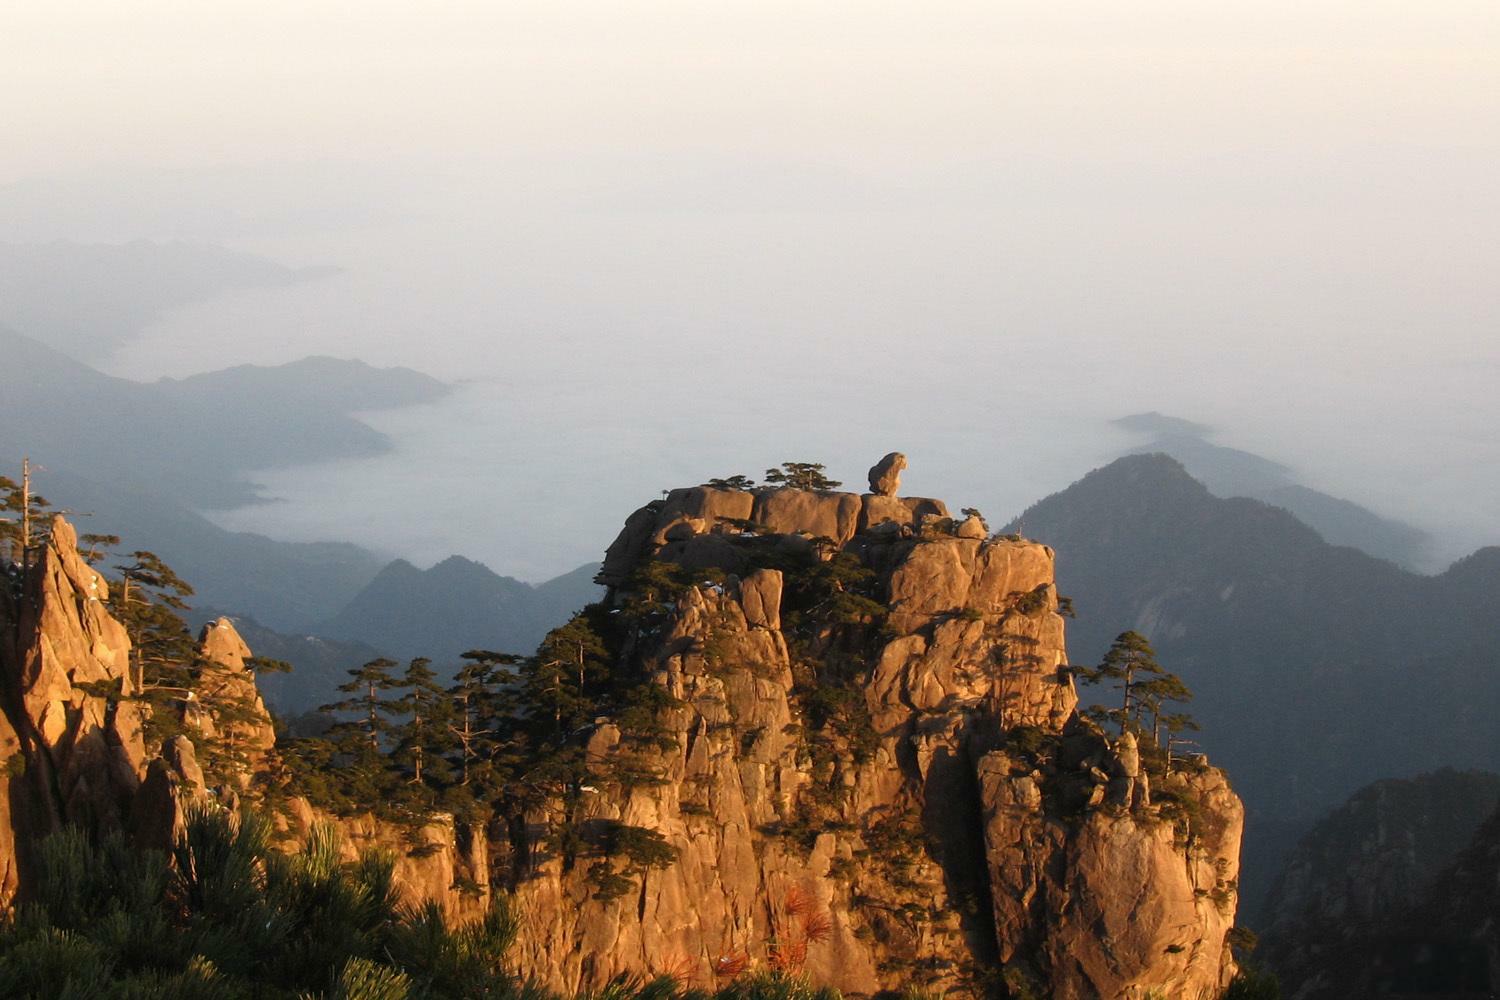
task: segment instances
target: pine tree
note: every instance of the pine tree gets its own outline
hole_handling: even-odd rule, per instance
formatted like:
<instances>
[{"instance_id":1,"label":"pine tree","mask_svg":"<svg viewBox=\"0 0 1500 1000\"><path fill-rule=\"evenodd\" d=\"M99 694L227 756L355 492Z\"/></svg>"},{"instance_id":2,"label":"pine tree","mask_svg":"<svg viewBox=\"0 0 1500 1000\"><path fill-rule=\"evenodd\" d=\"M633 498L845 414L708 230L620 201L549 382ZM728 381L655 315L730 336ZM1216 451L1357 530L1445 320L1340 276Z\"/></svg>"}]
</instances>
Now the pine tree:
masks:
<instances>
[{"instance_id":1,"label":"pine tree","mask_svg":"<svg viewBox=\"0 0 1500 1000\"><path fill-rule=\"evenodd\" d=\"M31 563L31 554L46 545L50 535L49 501L32 491L31 465L29 459L22 459L22 479L19 483L0 475L0 541L9 549L10 561L20 568L23 576Z\"/></svg>"},{"instance_id":2,"label":"pine tree","mask_svg":"<svg viewBox=\"0 0 1500 1000\"><path fill-rule=\"evenodd\" d=\"M446 755L453 739L450 729L453 717L452 704L447 693L436 681L436 676L428 659L419 657L411 660L401 680L401 685L407 693L392 706L407 719L396 732L397 742L396 754L399 765L410 772L410 782L419 786L428 783L443 784L449 776Z\"/></svg>"},{"instance_id":3,"label":"pine tree","mask_svg":"<svg viewBox=\"0 0 1500 1000\"><path fill-rule=\"evenodd\" d=\"M1164 671L1136 684L1135 693L1141 709L1140 718L1143 728L1147 728L1147 718L1149 714L1149 731L1158 745L1163 745L1161 737L1162 729L1168 718L1175 717L1162 711L1169 703L1183 703L1191 700L1192 693L1178 675Z\"/></svg>"},{"instance_id":4,"label":"pine tree","mask_svg":"<svg viewBox=\"0 0 1500 1000\"><path fill-rule=\"evenodd\" d=\"M768 469L764 476L765 482L802 490L825 491L837 489L843 483L828 478L824 473L825 466L818 463L794 462L783 462L779 469Z\"/></svg>"},{"instance_id":5,"label":"pine tree","mask_svg":"<svg viewBox=\"0 0 1500 1000\"><path fill-rule=\"evenodd\" d=\"M338 687L339 691L351 696L340 701L319 707L319 711L354 715L355 719L338 723L329 731L346 737L342 742L351 747L354 742L361 743L377 754L381 751L382 740L388 737L394 728L389 718L398 711L396 700L385 697L386 693L400 686L392 673L398 663L382 656L347 671L351 679ZM350 733L357 734L357 741L346 738Z\"/></svg>"},{"instance_id":6,"label":"pine tree","mask_svg":"<svg viewBox=\"0 0 1500 1000\"><path fill-rule=\"evenodd\" d=\"M1138 730L1141 707L1137 685L1161 676L1164 672L1156 660L1154 651L1145 637L1134 631L1126 631L1117 637L1098 666L1091 670L1085 668L1078 671L1078 676L1087 683L1100 683L1106 680L1114 681L1113 687L1122 693L1121 707L1117 709L1100 708L1097 713L1115 724L1121 732Z\"/></svg>"},{"instance_id":7,"label":"pine tree","mask_svg":"<svg viewBox=\"0 0 1500 1000\"><path fill-rule=\"evenodd\" d=\"M393 718L398 712L398 700L388 694L400 686L393 673L398 664L388 658L378 658L348 671L351 679L337 688L348 697L318 709L343 717L329 729L327 742L332 748L332 759L338 769L338 798L359 808L375 808L379 813L399 805L398 783L384 751L396 729Z\"/></svg>"},{"instance_id":8,"label":"pine tree","mask_svg":"<svg viewBox=\"0 0 1500 1000\"><path fill-rule=\"evenodd\" d=\"M598 699L600 682L607 677L606 647L585 616L579 613L564 625L548 633L534 657L527 663L523 678L523 694L532 710L552 721L552 739L561 740L572 729L593 716Z\"/></svg>"},{"instance_id":9,"label":"pine tree","mask_svg":"<svg viewBox=\"0 0 1500 1000\"><path fill-rule=\"evenodd\" d=\"M1190 701L1193 695L1180 677L1165 670L1157 661L1155 652L1145 637L1134 631L1128 631L1118 636L1097 668L1075 668L1075 674L1085 683L1095 684L1107 680L1114 681L1113 687L1123 693L1120 708L1094 707L1089 714L1113 724L1122 732L1131 731L1143 740L1143 750L1149 750L1170 770L1173 747L1189 742L1179 733L1198 730L1189 715L1165 711L1167 705ZM1164 729L1168 737L1164 744L1162 737Z\"/></svg>"},{"instance_id":10,"label":"pine tree","mask_svg":"<svg viewBox=\"0 0 1500 1000\"><path fill-rule=\"evenodd\" d=\"M110 534L86 533L80 536L80 542L87 546L87 550L80 553L87 563L93 565L109 554L108 550L120 544L121 540L120 536Z\"/></svg>"},{"instance_id":11,"label":"pine tree","mask_svg":"<svg viewBox=\"0 0 1500 1000\"><path fill-rule=\"evenodd\" d=\"M515 1000L546 995L513 975L505 959L519 925L499 893L482 919L460 924L446 917L438 905L406 906L394 885L394 855L366 849L353 863L344 863L337 828L316 824L302 848L292 853L272 846L272 824L251 812L237 816L217 806L193 804L185 810L184 830L169 851L143 850L117 830L93 837L78 827L66 827L32 844L32 882L26 907L0 923L0 996L20 1000L104 998L235 1000L311 997L369 1000ZM616 990L620 1000L648 994Z\"/></svg>"},{"instance_id":12,"label":"pine tree","mask_svg":"<svg viewBox=\"0 0 1500 1000\"><path fill-rule=\"evenodd\" d=\"M1161 723L1167 734L1165 746L1166 756L1166 769L1170 771L1174 762L1184 759L1177 751L1184 746L1194 745L1196 742L1181 734L1199 731L1199 725L1186 713L1171 713L1162 716Z\"/></svg>"},{"instance_id":13,"label":"pine tree","mask_svg":"<svg viewBox=\"0 0 1500 1000\"><path fill-rule=\"evenodd\" d=\"M716 488L740 491L752 490L756 485L753 480L743 475L734 475L726 478L712 478L705 485Z\"/></svg>"},{"instance_id":14,"label":"pine tree","mask_svg":"<svg viewBox=\"0 0 1500 1000\"><path fill-rule=\"evenodd\" d=\"M453 718L448 725L452 736L451 753L457 764L460 785L468 786L483 762L493 760L499 751L500 717L514 717L513 699L507 696L502 703L502 691L508 692L517 675L509 668L522 661L522 657L486 650L471 650L462 654L463 664L457 673L454 686L448 692L454 706Z\"/></svg>"},{"instance_id":15,"label":"pine tree","mask_svg":"<svg viewBox=\"0 0 1500 1000\"><path fill-rule=\"evenodd\" d=\"M137 692L167 687L183 691L191 689L196 650L186 624L176 612L189 608L184 598L193 595L193 589L157 556L149 551L136 551L130 554L133 562L121 568L121 579L112 604L113 615L123 624L131 640Z\"/></svg>"}]
</instances>

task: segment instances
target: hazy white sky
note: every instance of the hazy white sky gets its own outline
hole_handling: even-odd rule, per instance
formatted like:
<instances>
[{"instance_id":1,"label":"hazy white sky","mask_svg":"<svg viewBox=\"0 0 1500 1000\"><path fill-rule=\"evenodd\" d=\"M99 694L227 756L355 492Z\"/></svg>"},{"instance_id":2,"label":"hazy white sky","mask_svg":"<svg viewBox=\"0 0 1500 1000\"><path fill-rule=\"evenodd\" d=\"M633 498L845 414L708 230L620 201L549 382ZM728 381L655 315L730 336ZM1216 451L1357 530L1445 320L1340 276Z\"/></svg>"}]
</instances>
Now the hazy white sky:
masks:
<instances>
[{"instance_id":1,"label":"hazy white sky","mask_svg":"<svg viewBox=\"0 0 1500 1000\"><path fill-rule=\"evenodd\" d=\"M522 151L759 151L884 176L992 156L1188 171L1224 158L1266 158L1288 173L1322 175L1348 153L1442 151L1456 156L1494 154L1500 7L1488 1L1072 3L704 2L507 3L134 1L7 3L0 17L6 83L0 101L10 138L4 153L4 179L124 162L178 167L308 160L508 158Z\"/></svg>"},{"instance_id":2,"label":"hazy white sky","mask_svg":"<svg viewBox=\"0 0 1500 1000\"><path fill-rule=\"evenodd\" d=\"M1083 429L1118 413L1157 408L1228 427L1231 441L1301 465L1311 483L1451 532L1455 548L1496 538L1500 349L1500 5L1492 2L679 3L14 2L0 8L0 240L189 238L255 250L289 262L343 264L342 277L289 290L240 294L175 313L105 366L141 378L324 351L485 380L510 401L472 405L462 424L434 417L407 441L424 455L489 453L507 427L543 436L525 456L527 479L549 494L572 486L592 427L638 421L627 464L585 482L633 498L682 477L746 471L817 448L862 448L853 474L887 446L929 456L928 486L1009 514L1103 458L1115 441ZM379 526L396 548L428 555L463 544L475 511L524 507L492 468L464 480L475 506L449 511L450 537L391 520ZM316 507L393 471L371 466L276 479L293 504L276 515L285 530L324 534L338 525ZM537 541L518 572L567 561ZM738 425L703 415L730 398L742 409ZM536 415L553 407L579 414L566 429Z\"/></svg>"}]
</instances>

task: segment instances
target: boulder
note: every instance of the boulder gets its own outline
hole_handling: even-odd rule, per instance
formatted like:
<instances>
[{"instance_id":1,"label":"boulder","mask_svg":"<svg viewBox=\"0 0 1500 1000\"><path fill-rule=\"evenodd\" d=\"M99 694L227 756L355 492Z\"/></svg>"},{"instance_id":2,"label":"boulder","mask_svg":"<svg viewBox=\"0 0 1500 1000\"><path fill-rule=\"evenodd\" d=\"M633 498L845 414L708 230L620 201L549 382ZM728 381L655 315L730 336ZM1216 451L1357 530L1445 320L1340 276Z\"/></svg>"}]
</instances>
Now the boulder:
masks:
<instances>
[{"instance_id":1,"label":"boulder","mask_svg":"<svg viewBox=\"0 0 1500 1000\"><path fill-rule=\"evenodd\" d=\"M907 467L906 457L900 452L891 452L870 468L868 475L871 493L882 496L894 497L899 490L901 472Z\"/></svg>"},{"instance_id":2,"label":"boulder","mask_svg":"<svg viewBox=\"0 0 1500 1000\"><path fill-rule=\"evenodd\" d=\"M846 544L856 534L862 505L859 494L812 491L783 487L759 492L755 495L753 520L765 526L768 532L784 534L806 534L813 537L827 537L839 546Z\"/></svg>"},{"instance_id":3,"label":"boulder","mask_svg":"<svg viewBox=\"0 0 1500 1000\"><path fill-rule=\"evenodd\" d=\"M987 537L988 533L983 521L978 517L970 516L959 522L956 529L957 537L969 539L983 539Z\"/></svg>"},{"instance_id":4,"label":"boulder","mask_svg":"<svg viewBox=\"0 0 1500 1000\"><path fill-rule=\"evenodd\" d=\"M893 524L905 528L910 528L918 524L928 515L943 517L948 516L947 508L942 501L929 498L913 497L902 498L877 494L865 494L861 496L862 506L858 526L860 532L877 528L885 524Z\"/></svg>"},{"instance_id":5,"label":"boulder","mask_svg":"<svg viewBox=\"0 0 1500 1000\"><path fill-rule=\"evenodd\" d=\"M783 575L779 570L761 569L750 574L739 582L739 599L748 625L752 627L779 630L781 626L780 610L783 584Z\"/></svg>"},{"instance_id":6,"label":"boulder","mask_svg":"<svg viewBox=\"0 0 1500 1000\"><path fill-rule=\"evenodd\" d=\"M251 651L237 631L229 618L221 617L213 622L206 624L200 632L199 641L199 652L204 659L224 669L237 672L244 670L246 661L251 657Z\"/></svg>"},{"instance_id":7,"label":"boulder","mask_svg":"<svg viewBox=\"0 0 1500 1000\"><path fill-rule=\"evenodd\" d=\"M664 522L682 517L699 519L705 522L707 531L723 521L741 521L750 519L754 504L754 495L747 491L704 486L673 490L668 493L659 515Z\"/></svg>"}]
</instances>

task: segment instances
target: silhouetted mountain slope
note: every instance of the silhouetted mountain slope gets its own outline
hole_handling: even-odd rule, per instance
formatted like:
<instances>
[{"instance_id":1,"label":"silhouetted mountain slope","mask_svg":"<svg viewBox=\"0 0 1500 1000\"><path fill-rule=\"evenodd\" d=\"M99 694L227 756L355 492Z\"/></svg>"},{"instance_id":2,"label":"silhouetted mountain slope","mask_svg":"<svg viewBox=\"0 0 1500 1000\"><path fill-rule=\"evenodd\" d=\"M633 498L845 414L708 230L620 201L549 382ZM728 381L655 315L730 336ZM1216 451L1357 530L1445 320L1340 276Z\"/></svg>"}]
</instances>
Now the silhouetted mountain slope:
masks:
<instances>
[{"instance_id":1,"label":"silhouetted mountain slope","mask_svg":"<svg viewBox=\"0 0 1500 1000\"><path fill-rule=\"evenodd\" d=\"M1404 922L1408 945L1406 953L1416 960L1400 971L1417 988L1430 986L1435 980L1491 998L1500 987L1500 810L1486 820L1452 866L1440 876L1424 903Z\"/></svg>"},{"instance_id":2,"label":"silhouetted mountain slope","mask_svg":"<svg viewBox=\"0 0 1500 1000\"><path fill-rule=\"evenodd\" d=\"M25 453L54 469L67 470L115 486L166 495L193 507L231 507L259 499L248 471L328 459L378 454L390 447L386 437L348 414L353 410L370 410L439 398L449 390L442 383L406 369L375 369L361 362L318 358L267 368L248 366L181 380L146 384L107 376L12 330L0 331L0 461L12 463Z\"/></svg>"},{"instance_id":3,"label":"silhouetted mountain slope","mask_svg":"<svg viewBox=\"0 0 1500 1000\"><path fill-rule=\"evenodd\" d=\"M1197 694L1192 709L1204 727L1203 744L1214 760L1232 769L1248 809L1245 877L1249 902L1266 889L1280 839L1370 781L1448 766L1500 768L1500 637L1493 626L1500 614L1500 550L1483 550L1437 577L1420 576L1354 549L1330 545L1286 511L1246 498L1219 499L1165 454L1124 457L1032 507L1019 520L1028 534L1057 548L1059 586L1078 603L1079 618L1069 635L1074 662L1096 663L1114 635L1130 627L1148 635L1168 668L1180 673Z\"/></svg>"},{"instance_id":4,"label":"silhouetted mountain slope","mask_svg":"<svg viewBox=\"0 0 1500 1000\"><path fill-rule=\"evenodd\" d=\"M1373 942L1384 936L1405 937L1424 928L1411 926L1413 913L1432 905L1435 886L1450 872L1500 803L1500 775L1481 771L1460 772L1447 769L1410 779L1380 781L1363 789L1315 825L1290 853L1267 901L1265 930L1256 957L1278 973L1289 995L1348 997L1350 971L1361 975L1374 964L1371 959L1386 950ZM1472 895L1477 887L1460 885L1443 890L1444 898ZM1468 931L1482 927L1483 919L1461 921ZM1353 970L1341 967L1352 960Z\"/></svg>"},{"instance_id":5,"label":"silhouetted mountain slope","mask_svg":"<svg viewBox=\"0 0 1500 1000\"><path fill-rule=\"evenodd\" d=\"M497 574L480 563L454 555L424 571L401 559L390 563L343 610L315 631L329 636L363 641L399 657L428 656L440 661L453 661L463 652L476 647L529 655L548 631L600 595L601 589L591 581L598 565L588 565L535 587Z\"/></svg>"},{"instance_id":6,"label":"silhouetted mountain slope","mask_svg":"<svg viewBox=\"0 0 1500 1000\"><path fill-rule=\"evenodd\" d=\"M240 405L287 399L316 405L320 410L341 413L405 406L434 401L447 393L445 384L408 368L375 368L357 360L344 360L323 356L313 356L276 366L241 365L179 379L164 378L153 384L165 395L186 406L221 402L226 399L240 401Z\"/></svg>"},{"instance_id":7,"label":"silhouetted mountain slope","mask_svg":"<svg viewBox=\"0 0 1500 1000\"><path fill-rule=\"evenodd\" d=\"M96 359L107 355L169 309L237 289L281 287L335 273L336 267L291 268L261 257L206 244L138 240L123 244L96 244L59 241L44 243L0 243L0 321L26 331L40 341L73 356Z\"/></svg>"},{"instance_id":8,"label":"silhouetted mountain slope","mask_svg":"<svg viewBox=\"0 0 1500 1000\"><path fill-rule=\"evenodd\" d=\"M1425 567L1431 538L1419 528L1375 513L1351 501L1335 497L1298 483L1289 467L1246 451L1210 443L1204 436L1213 432L1208 427L1157 413L1146 413L1119 419L1113 423L1128 430L1153 436L1150 443L1132 450L1131 454L1164 453L1180 461L1189 473L1217 496L1254 498L1287 509L1333 545L1348 545L1415 570Z\"/></svg>"}]
</instances>

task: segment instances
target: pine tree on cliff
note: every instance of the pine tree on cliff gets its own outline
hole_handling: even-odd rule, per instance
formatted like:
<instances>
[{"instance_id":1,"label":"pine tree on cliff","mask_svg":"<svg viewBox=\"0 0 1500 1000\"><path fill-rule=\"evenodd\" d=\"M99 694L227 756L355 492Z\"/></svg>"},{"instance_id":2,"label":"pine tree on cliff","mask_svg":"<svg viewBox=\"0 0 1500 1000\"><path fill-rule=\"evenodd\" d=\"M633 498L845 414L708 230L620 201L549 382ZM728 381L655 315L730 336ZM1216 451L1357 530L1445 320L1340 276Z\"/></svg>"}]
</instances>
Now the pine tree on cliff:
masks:
<instances>
[{"instance_id":1,"label":"pine tree on cliff","mask_svg":"<svg viewBox=\"0 0 1500 1000\"><path fill-rule=\"evenodd\" d=\"M349 696L338 702L322 706L318 710L346 717L330 728L328 736L340 775L339 793L349 801L383 809L395 805L398 780L383 749L397 729L391 718L399 713L399 699L388 696L401 685L394 675L397 662L381 657L349 670L350 680L337 689Z\"/></svg>"},{"instance_id":2,"label":"pine tree on cliff","mask_svg":"<svg viewBox=\"0 0 1500 1000\"><path fill-rule=\"evenodd\" d=\"M1140 687L1162 677L1166 673L1156 660L1155 653L1145 636L1132 630L1120 634L1114 641L1098 666L1092 669L1083 668L1077 672L1080 679L1091 685L1113 680L1112 688L1122 692L1121 706L1117 709L1098 706L1093 710L1093 714L1115 724L1121 732L1139 730L1142 705Z\"/></svg>"},{"instance_id":3,"label":"pine tree on cliff","mask_svg":"<svg viewBox=\"0 0 1500 1000\"><path fill-rule=\"evenodd\" d=\"M720 478L711 478L705 485L715 488L737 491L748 491L754 489L756 484L751 478L738 474L732 476Z\"/></svg>"},{"instance_id":4,"label":"pine tree on cliff","mask_svg":"<svg viewBox=\"0 0 1500 1000\"><path fill-rule=\"evenodd\" d=\"M492 769L489 765L499 757L499 719L514 717L514 703L509 691L517 676L509 668L522 661L522 657L486 650L471 650L462 654L463 664L457 672L455 683L447 692L454 706L449 724L449 758L458 773L458 785L466 787L477 778L482 786Z\"/></svg>"},{"instance_id":5,"label":"pine tree on cliff","mask_svg":"<svg viewBox=\"0 0 1500 1000\"><path fill-rule=\"evenodd\" d=\"M89 565L95 565L101 559L108 555L108 550L120 544L122 538L117 535L97 533L84 533L79 539L82 544L88 547L79 553Z\"/></svg>"},{"instance_id":6,"label":"pine tree on cliff","mask_svg":"<svg viewBox=\"0 0 1500 1000\"><path fill-rule=\"evenodd\" d=\"M579 724L594 715L598 685L608 675L605 644L584 615L580 614L547 635L533 658L527 663L523 678L523 694L532 710L551 720L552 738L559 741Z\"/></svg>"},{"instance_id":7,"label":"pine tree on cliff","mask_svg":"<svg viewBox=\"0 0 1500 1000\"><path fill-rule=\"evenodd\" d=\"M829 491L837 489L843 483L828 478L824 473L825 465L817 463L793 462L783 462L779 469L768 469L763 477L768 484L781 485L796 489L818 491Z\"/></svg>"},{"instance_id":8,"label":"pine tree on cliff","mask_svg":"<svg viewBox=\"0 0 1500 1000\"><path fill-rule=\"evenodd\" d=\"M139 550L130 554L133 561L122 568L111 611L125 628L131 641L136 690L143 692L161 688L188 689L193 686L193 665L197 658L196 648L185 623L177 613L188 608L185 598L193 595L193 589L152 552Z\"/></svg>"},{"instance_id":9,"label":"pine tree on cliff","mask_svg":"<svg viewBox=\"0 0 1500 1000\"><path fill-rule=\"evenodd\" d=\"M1195 745L1194 741L1182 734L1199 731L1200 727L1190 716L1184 713L1170 713L1162 716L1161 724L1167 735L1164 747L1166 754L1166 769L1171 770L1173 762L1185 759L1178 751L1180 747Z\"/></svg>"},{"instance_id":10,"label":"pine tree on cliff","mask_svg":"<svg viewBox=\"0 0 1500 1000\"><path fill-rule=\"evenodd\" d=\"M393 727L388 717L396 712L397 700L384 697L386 693L400 687L393 673L397 665L396 661L381 657L347 671L351 679L338 687L339 691L351 696L338 702L321 706L318 711L354 715L354 720L340 723L329 732L358 733L359 741L379 753L382 740L390 734Z\"/></svg>"},{"instance_id":11,"label":"pine tree on cliff","mask_svg":"<svg viewBox=\"0 0 1500 1000\"><path fill-rule=\"evenodd\" d=\"M1161 738L1163 729L1172 720L1192 722L1187 716L1180 714L1164 713L1164 708L1171 703L1183 703L1191 700L1193 694L1179 676L1164 671L1158 675L1152 676L1137 683L1135 691L1141 709L1140 718L1143 728L1147 728L1146 718L1149 713L1149 731L1158 745L1164 745ZM1183 727L1179 723L1178 732Z\"/></svg>"},{"instance_id":12,"label":"pine tree on cliff","mask_svg":"<svg viewBox=\"0 0 1500 1000\"><path fill-rule=\"evenodd\" d=\"M50 534L49 501L32 491L30 459L23 459L21 483L0 475L0 541L9 551L10 561L25 570L31 562L30 554L45 545Z\"/></svg>"},{"instance_id":13,"label":"pine tree on cliff","mask_svg":"<svg viewBox=\"0 0 1500 1000\"><path fill-rule=\"evenodd\" d=\"M395 710L407 718L397 731L396 761L411 775L410 782L419 785L426 783L444 784L452 777L446 755L454 738L450 729L453 716L452 704L446 691L438 684L428 659L419 657L410 661L401 682L407 693L392 704Z\"/></svg>"}]
</instances>

